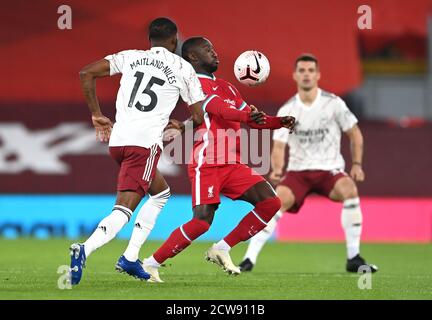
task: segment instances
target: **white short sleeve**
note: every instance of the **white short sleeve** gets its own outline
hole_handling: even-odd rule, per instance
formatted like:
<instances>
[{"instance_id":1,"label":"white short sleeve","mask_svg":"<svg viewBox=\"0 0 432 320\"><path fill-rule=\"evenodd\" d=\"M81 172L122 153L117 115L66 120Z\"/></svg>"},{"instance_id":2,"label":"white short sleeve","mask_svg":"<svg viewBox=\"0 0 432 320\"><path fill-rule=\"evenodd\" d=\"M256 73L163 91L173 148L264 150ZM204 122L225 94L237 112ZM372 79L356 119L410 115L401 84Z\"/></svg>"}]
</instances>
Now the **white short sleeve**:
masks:
<instances>
[{"instance_id":1,"label":"white short sleeve","mask_svg":"<svg viewBox=\"0 0 432 320\"><path fill-rule=\"evenodd\" d=\"M122 73L123 67L125 63L126 58L130 50L126 50L118 53L106 56L104 59L109 61L110 65L110 76L113 75L117 74Z\"/></svg>"},{"instance_id":2,"label":"white short sleeve","mask_svg":"<svg viewBox=\"0 0 432 320\"><path fill-rule=\"evenodd\" d=\"M280 129L275 129L273 132L273 140L274 140L285 143L285 145L288 141L289 135L289 130L286 128L278 128ZM288 114L288 105L286 104L279 109L277 115L278 117L287 116Z\"/></svg>"},{"instance_id":3,"label":"white short sleeve","mask_svg":"<svg viewBox=\"0 0 432 320\"><path fill-rule=\"evenodd\" d=\"M289 136L289 130L286 128L280 128L273 131L273 140L276 141L278 141L287 144Z\"/></svg>"},{"instance_id":4,"label":"white short sleeve","mask_svg":"<svg viewBox=\"0 0 432 320\"><path fill-rule=\"evenodd\" d=\"M205 99L205 95L203 92L201 84L197 76L195 71L191 65L183 59L184 68L182 73L183 79L183 85L180 89L180 94L184 102L186 102L189 106Z\"/></svg>"},{"instance_id":5,"label":"white short sleeve","mask_svg":"<svg viewBox=\"0 0 432 320\"><path fill-rule=\"evenodd\" d=\"M358 121L354 114L349 110L346 104L342 99L338 97L338 102L340 102L336 105L338 106L335 114L336 121L341 129L344 132L352 128Z\"/></svg>"}]
</instances>

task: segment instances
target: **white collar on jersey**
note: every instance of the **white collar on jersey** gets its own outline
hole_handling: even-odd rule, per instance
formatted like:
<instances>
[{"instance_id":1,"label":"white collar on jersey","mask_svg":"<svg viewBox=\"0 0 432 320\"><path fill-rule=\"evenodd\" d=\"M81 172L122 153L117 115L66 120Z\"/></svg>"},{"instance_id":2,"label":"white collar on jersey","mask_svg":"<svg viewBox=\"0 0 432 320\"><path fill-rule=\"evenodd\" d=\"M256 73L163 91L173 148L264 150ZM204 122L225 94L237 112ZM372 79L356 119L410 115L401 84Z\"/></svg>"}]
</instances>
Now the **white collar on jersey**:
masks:
<instances>
[{"instance_id":1,"label":"white collar on jersey","mask_svg":"<svg viewBox=\"0 0 432 320\"><path fill-rule=\"evenodd\" d=\"M161 50L161 49L171 53L167 48L159 46L154 46L156 47L151 47L150 50L152 51Z\"/></svg>"},{"instance_id":2,"label":"white collar on jersey","mask_svg":"<svg viewBox=\"0 0 432 320\"><path fill-rule=\"evenodd\" d=\"M296 97L297 102L303 107L307 109L311 109L310 108L315 106L319 103L322 92L323 91L319 88L318 87L317 94L317 95L315 99L312 103L313 104L309 105L304 104L300 97L298 93L297 93L295 97Z\"/></svg>"},{"instance_id":3,"label":"white collar on jersey","mask_svg":"<svg viewBox=\"0 0 432 320\"><path fill-rule=\"evenodd\" d=\"M216 77L212 74L211 76L205 75L207 74L197 73L197 76L200 78L204 78L214 80L216 80Z\"/></svg>"}]
</instances>

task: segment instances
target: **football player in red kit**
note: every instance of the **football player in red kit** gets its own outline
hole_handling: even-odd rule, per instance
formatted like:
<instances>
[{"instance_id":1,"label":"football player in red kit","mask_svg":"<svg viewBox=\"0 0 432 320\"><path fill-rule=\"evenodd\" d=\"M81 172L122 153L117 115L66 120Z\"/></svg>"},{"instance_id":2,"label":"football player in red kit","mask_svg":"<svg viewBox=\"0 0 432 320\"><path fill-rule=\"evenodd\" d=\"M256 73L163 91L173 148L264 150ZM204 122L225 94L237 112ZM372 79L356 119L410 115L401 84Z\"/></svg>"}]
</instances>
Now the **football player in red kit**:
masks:
<instances>
[{"instance_id":1,"label":"football player in red kit","mask_svg":"<svg viewBox=\"0 0 432 320\"><path fill-rule=\"evenodd\" d=\"M278 210L281 204L270 184L260 175L251 168L240 162L240 139L238 135L223 134L229 131L237 133L240 128L240 122L244 122L253 128L265 128L274 129L284 127L293 130L295 119L289 116L281 117L265 116L265 123L257 124L247 117L243 120L231 121L206 111L206 106L214 99L224 99L227 108L236 109L249 113L254 108L247 105L236 88L227 81L215 77L213 73L217 70L219 62L217 55L210 41L201 37L193 37L184 42L182 49L182 55L185 60L191 63L196 71L204 92L207 96L203 105L204 121L199 127L198 141L194 144L192 160L188 166L188 172L192 187L193 219L177 228L157 251L143 262L143 267L151 276L150 281L162 282L157 270L164 261L175 256L208 230L213 220L214 215L220 203L220 193L234 200L244 200L255 206L226 237L211 247L206 253L206 259L217 264L224 270L230 274L236 275L240 274L239 268L233 264L229 254L230 249L241 241L247 240L264 228ZM231 144L230 139L237 139Z\"/></svg>"}]
</instances>

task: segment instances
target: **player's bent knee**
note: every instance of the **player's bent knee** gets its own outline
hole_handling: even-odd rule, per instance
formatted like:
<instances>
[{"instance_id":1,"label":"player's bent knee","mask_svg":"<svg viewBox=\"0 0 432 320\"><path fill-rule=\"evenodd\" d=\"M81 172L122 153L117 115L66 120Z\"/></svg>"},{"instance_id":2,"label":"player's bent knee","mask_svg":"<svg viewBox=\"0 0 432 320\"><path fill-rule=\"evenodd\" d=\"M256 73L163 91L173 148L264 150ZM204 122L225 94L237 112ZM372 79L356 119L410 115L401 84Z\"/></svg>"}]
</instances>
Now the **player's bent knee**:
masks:
<instances>
[{"instance_id":1,"label":"player's bent knee","mask_svg":"<svg viewBox=\"0 0 432 320\"><path fill-rule=\"evenodd\" d=\"M155 195L149 195L149 199L157 206L161 209L162 209L169 199L171 195L169 186L168 188L159 193Z\"/></svg>"},{"instance_id":2,"label":"player's bent knee","mask_svg":"<svg viewBox=\"0 0 432 320\"><path fill-rule=\"evenodd\" d=\"M149 197L152 198L161 198L166 196L167 195L171 195L170 191L170 187L167 187L166 189L158 193L153 195L149 194Z\"/></svg>"},{"instance_id":3,"label":"player's bent knee","mask_svg":"<svg viewBox=\"0 0 432 320\"><path fill-rule=\"evenodd\" d=\"M290 209L294 204L295 203L295 199L294 196L290 196L290 197L282 199L281 200L281 210L285 212L286 211Z\"/></svg>"},{"instance_id":4,"label":"player's bent knee","mask_svg":"<svg viewBox=\"0 0 432 320\"><path fill-rule=\"evenodd\" d=\"M341 190L342 199L345 200L354 198L358 197L358 191L356 185L353 183L355 182L352 182L348 184Z\"/></svg>"},{"instance_id":5,"label":"player's bent knee","mask_svg":"<svg viewBox=\"0 0 432 320\"><path fill-rule=\"evenodd\" d=\"M142 198L142 195L138 193L135 191L119 191L118 190L115 204L118 205L125 207L133 211L135 210Z\"/></svg>"},{"instance_id":6,"label":"player's bent knee","mask_svg":"<svg viewBox=\"0 0 432 320\"><path fill-rule=\"evenodd\" d=\"M350 189L348 193L347 191L346 197L344 197L344 200L355 198L359 197L358 196L358 193L357 188L353 188L351 191Z\"/></svg>"},{"instance_id":7,"label":"player's bent knee","mask_svg":"<svg viewBox=\"0 0 432 320\"><path fill-rule=\"evenodd\" d=\"M193 217L199 220L200 220L204 221L210 225L211 225L214 217L214 214L218 207L219 206L215 204L212 204L208 205L199 205L193 208Z\"/></svg>"},{"instance_id":8,"label":"player's bent knee","mask_svg":"<svg viewBox=\"0 0 432 320\"><path fill-rule=\"evenodd\" d=\"M358 197L358 192L357 187L354 181L349 177L343 177L337 181L333 189L330 194L330 198L336 201L345 201L345 200Z\"/></svg>"},{"instance_id":9,"label":"player's bent knee","mask_svg":"<svg viewBox=\"0 0 432 320\"><path fill-rule=\"evenodd\" d=\"M284 187L278 187L276 191L278 196L281 201L281 209L282 211L286 211L288 210L294 205L295 201L295 197L293 193L290 188Z\"/></svg>"},{"instance_id":10,"label":"player's bent knee","mask_svg":"<svg viewBox=\"0 0 432 320\"><path fill-rule=\"evenodd\" d=\"M281 207L281 202L279 198L277 197L271 197L256 204L255 209L256 212L260 217L262 219L266 222L269 222L273 217L279 210Z\"/></svg>"}]
</instances>

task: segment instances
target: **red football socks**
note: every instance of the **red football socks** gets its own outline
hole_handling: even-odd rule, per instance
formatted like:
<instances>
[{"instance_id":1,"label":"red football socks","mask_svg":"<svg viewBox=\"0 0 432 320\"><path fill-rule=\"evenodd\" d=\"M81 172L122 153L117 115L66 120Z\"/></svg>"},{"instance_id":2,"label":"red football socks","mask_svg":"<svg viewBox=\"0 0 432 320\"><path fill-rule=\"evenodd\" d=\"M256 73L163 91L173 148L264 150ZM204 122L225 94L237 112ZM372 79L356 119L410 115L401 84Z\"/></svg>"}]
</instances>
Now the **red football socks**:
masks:
<instances>
[{"instance_id":1,"label":"red football socks","mask_svg":"<svg viewBox=\"0 0 432 320\"><path fill-rule=\"evenodd\" d=\"M153 255L154 259L161 264L166 260L175 256L191 244L191 242L197 238L208 230L210 226L206 221L200 220L194 217L193 219L174 230L166 241L162 245Z\"/></svg>"},{"instance_id":2,"label":"red football socks","mask_svg":"<svg viewBox=\"0 0 432 320\"><path fill-rule=\"evenodd\" d=\"M267 199L256 204L256 207L243 218L240 222L224 239L224 240L231 248L237 244L242 241L245 241L249 239L264 228L270 220L277 212L280 208L281 204L279 199L276 197Z\"/></svg>"}]
</instances>

